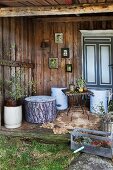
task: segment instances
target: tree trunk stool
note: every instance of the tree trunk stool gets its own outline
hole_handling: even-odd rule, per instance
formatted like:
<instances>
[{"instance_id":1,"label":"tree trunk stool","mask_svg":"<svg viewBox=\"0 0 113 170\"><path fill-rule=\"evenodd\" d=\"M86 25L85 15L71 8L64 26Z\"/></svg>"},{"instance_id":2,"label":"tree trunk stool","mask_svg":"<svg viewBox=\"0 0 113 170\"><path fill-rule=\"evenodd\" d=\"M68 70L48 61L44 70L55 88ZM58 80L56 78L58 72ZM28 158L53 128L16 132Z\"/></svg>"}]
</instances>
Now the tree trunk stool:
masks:
<instances>
[{"instance_id":1,"label":"tree trunk stool","mask_svg":"<svg viewBox=\"0 0 113 170\"><path fill-rule=\"evenodd\" d=\"M50 96L33 96L25 98L25 118L27 122L34 123L43 123L50 122L54 121L57 115L56 106L56 101L54 97Z\"/></svg>"}]
</instances>

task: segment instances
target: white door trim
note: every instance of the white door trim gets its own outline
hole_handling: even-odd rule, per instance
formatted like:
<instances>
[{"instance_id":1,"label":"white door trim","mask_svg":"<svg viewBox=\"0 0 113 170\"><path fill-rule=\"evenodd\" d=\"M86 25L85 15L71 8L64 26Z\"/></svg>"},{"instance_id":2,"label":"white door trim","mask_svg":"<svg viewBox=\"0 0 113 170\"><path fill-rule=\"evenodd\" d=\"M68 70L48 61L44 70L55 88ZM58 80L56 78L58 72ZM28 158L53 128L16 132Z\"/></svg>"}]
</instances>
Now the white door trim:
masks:
<instances>
[{"instance_id":1,"label":"white door trim","mask_svg":"<svg viewBox=\"0 0 113 170\"><path fill-rule=\"evenodd\" d=\"M86 36L90 36L88 37L92 36L96 36L94 37L101 36L99 37L104 36L113 36L113 30L80 30L81 34L81 41L82 55L82 77L83 75L83 37Z\"/></svg>"},{"instance_id":2,"label":"white door trim","mask_svg":"<svg viewBox=\"0 0 113 170\"><path fill-rule=\"evenodd\" d=\"M84 36L113 36L113 30L80 30L80 31L83 37Z\"/></svg>"}]
</instances>

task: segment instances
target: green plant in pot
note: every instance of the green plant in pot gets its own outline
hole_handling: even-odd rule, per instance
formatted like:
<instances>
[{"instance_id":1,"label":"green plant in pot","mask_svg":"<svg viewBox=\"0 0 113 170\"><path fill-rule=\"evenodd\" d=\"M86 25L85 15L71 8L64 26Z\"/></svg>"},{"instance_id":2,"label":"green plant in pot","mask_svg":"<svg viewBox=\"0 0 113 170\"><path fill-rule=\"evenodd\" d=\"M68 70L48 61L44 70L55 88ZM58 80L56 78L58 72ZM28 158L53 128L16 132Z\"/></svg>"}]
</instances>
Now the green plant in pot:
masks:
<instances>
[{"instance_id":1,"label":"green plant in pot","mask_svg":"<svg viewBox=\"0 0 113 170\"><path fill-rule=\"evenodd\" d=\"M0 80L0 87L1 89L4 88L6 99L5 98L4 109L4 124L6 128L17 128L21 126L22 122L22 103L24 96L28 95L29 91L33 92L33 93L37 92L35 90L36 83L35 85L34 81L30 81L26 84L28 85L23 86L21 75L24 74L21 70L18 71L14 73L9 80L3 80L5 81Z\"/></svg>"},{"instance_id":2,"label":"green plant in pot","mask_svg":"<svg viewBox=\"0 0 113 170\"><path fill-rule=\"evenodd\" d=\"M86 83L85 79L84 79L81 77L77 79L76 82L79 92L83 92L85 85L86 87Z\"/></svg>"},{"instance_id":3,"label":"green plant in pot","mask_svg":"<svg viewBox=\"0 0 113 170\"><path fill-rule=\"evenodd\" d=\"M31 93L35 94L36 92L36 81L35 83L32 79L32 81L28 81L27 83L28 84L23 87L22 83L23 84L21 77L22 74L25 74L19 70L20 71L18 71L14 74L11 76L10 80L2 81L0 81L0 85L3 86L4 86L5 90L5 93L7 97L6 96L5 102L5 106L9 106L9 107L21 105L22 101L22 99L25 97L23 96L27 96Z\"/></svg>"},{"instance_id":4,"label":"green plant in pot","mask_svg":"<svg viewBox=\"0 0 113 170\"><path fill-rule=\"evenodd\" d=\"M17 128L21 126L22 122L22 106L21 102L20 102L22 98L24 95L24 89L22 85L21 84L21 72L19 71L17 72L11 76L10 80L5 80L1 83L2 87L4 87L5 90L5 94L6 98L4 104L5 105L4 108L4 123L6 128Z\"/></svg>"},{"instance_id":5,"label":"green plant in pot","mask_svg":"<svg viewBox=\"0 0 113 170\"><path fill-rule=\"evenodd\" d=\"M113 100L110 100L108 104L108 113L110 113L113 117Z\"/></svg>"},{"instance_id":6,"label":"green plant in pot","mask_svg":"<svg viewBox=\"0 0 113 170\"><path fill-rule=\"evenodd\" d=\"M24 88L21 84L21 74L20 72L16 72L16 73L12 75L9 81L5 81L4 84L5 88L6 86L6 91L7 97L5 101L5 105L8 106L17 106L21 104L21 100L24 95Z\"/></svg>"}]
</instances>

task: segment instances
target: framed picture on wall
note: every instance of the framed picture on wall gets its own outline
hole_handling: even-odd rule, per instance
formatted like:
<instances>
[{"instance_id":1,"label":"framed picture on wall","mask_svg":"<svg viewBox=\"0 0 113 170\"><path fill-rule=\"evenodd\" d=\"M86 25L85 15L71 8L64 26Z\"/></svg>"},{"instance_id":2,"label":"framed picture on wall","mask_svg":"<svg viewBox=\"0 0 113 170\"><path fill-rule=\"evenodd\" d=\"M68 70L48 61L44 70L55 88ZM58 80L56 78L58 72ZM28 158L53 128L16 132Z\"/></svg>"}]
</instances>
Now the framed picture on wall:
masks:
<instances>
[{"instance_id":1,"label":"framed picture on wall","mask_svg":"<svg viewBox=\"0 0 113 170\"><path fill-rule=\"evenodd\" d=\"M66 72L72 72L72 64L66 64Z\"/></svg>"},{"instance_id":2,"label":"framed picture on wall","mask_svg":"<svg viewBox=\"0 0 113 170\"><path fill-rule=\"evenodd\" d=\"M58 58L49 58L49 68L52 69L57 69L58 67Z\"/></svg>"},{"instance_id":3,"label":"framed picture on wall","mask_svg":"<svg viewBox=\"0 0 113 170\"><path fill-rule=\"evenodd\" d=\"M55 33L55 43L63 43L63 33Z\"/></svg>"},{"instance_id":4,"label":"framed picture on wall","mask_svg":"<svg viewBox=\"0 0 113 170\"><path fill-rule=\"evenodd\" d=\"M69 58L69 48L61 48L61 57L64 58Z\"/></svg>"}]
</instances>

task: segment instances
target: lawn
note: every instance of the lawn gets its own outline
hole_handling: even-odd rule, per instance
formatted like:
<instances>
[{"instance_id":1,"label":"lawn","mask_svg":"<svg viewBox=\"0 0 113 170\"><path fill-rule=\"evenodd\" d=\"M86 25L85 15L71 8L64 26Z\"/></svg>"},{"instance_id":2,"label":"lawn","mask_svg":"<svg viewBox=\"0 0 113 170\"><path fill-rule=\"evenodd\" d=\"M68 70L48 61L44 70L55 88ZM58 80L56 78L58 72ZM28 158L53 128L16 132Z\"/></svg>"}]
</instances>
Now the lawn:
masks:
<instances>
[{"instance_id":1,"label":"lawn","mask_svg":"<svg viewBox=\"0 0 113 170\"><path fill-rule=\"evenodd\" d=\"M67 169L68 166L75 156L71 150L70 149L69 145L65 144L56 144L58 145L52 144L45 144L39 143L35 140L31 140L23 138L16 137L12 137L0 136L0 170L63 170Z\"/></svg>"}]
</instances>

